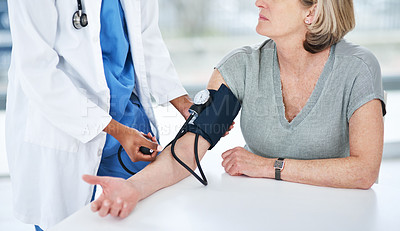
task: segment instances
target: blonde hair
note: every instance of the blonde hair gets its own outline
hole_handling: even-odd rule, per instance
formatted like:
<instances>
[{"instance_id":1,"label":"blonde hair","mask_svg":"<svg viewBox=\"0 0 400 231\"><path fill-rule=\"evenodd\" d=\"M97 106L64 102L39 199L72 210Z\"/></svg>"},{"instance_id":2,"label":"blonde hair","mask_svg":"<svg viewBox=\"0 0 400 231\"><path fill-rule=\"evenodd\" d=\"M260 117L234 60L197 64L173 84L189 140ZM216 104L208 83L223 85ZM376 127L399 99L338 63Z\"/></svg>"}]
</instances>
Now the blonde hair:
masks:
<instances>
[{"instance_id":1,"label":"blonde hair","mask_svg":"<svg viewBox=\"0 0 400 231\"><path fill-rule=\"evenodd\" d=\"M306 33L305 40L303 43L304 48L311 53L317 53L327 48L341 40L347 33L353 29L355 25L355 21L353 4L353 0L299 0L306 7L312 7L315 3L316 5L314 21L308 27L309 31Z\"/></svg>"}]
</instances>

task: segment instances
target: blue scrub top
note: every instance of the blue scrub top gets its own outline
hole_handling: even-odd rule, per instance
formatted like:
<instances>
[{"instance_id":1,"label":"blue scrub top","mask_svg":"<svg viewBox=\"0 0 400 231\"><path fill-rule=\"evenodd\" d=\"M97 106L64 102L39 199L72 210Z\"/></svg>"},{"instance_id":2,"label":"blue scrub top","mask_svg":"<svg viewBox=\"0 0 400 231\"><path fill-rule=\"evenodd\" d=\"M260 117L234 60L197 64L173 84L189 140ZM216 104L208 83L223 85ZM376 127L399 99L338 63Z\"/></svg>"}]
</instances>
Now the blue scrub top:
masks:
<instances>
[{"instance_id":1,"label":"blue scrub top","mask_svg":"<svg viewBox=\"0 0 400 231\"><path fill-rule=\"evenodd\" d=\"M147 134L151 129L149 121L137 96L132 93L135 86L135 76L134 65L132 59L131 52L124 13L121 4L119 0L103 0L101 11L101 23L100 40L102 51L105 76L110 92L111 97L110 106L110 114L113 119L127 126L132 127ZM120 144L115 138L107 134L107 137L98 174L102 176L111 176L127 178L131 176L123 170L118 161L117 156L117 152ZM122 158L124 163L132 172L138 172L146 166L149 162L131 162L128 156L123 151Z\"/></svg>"}]
</instances>

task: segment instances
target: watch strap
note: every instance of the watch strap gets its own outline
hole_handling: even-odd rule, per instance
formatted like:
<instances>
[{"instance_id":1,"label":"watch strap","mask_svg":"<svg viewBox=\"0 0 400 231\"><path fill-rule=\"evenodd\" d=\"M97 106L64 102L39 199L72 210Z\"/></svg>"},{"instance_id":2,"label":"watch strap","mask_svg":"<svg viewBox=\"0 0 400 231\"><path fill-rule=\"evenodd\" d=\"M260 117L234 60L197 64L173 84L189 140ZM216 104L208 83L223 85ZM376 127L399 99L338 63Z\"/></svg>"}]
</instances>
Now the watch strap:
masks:
<instances>
[{"instance_id":1,"label":"watch strap","mask_svg":"<svg viewBox=\"0 0 400 231\"><path fill-rule=\"evenodd\" d=\"M275 179L278 180L282 180L281 177L281 170L279 168L275 168Z\"/></svg>"}]
</instances>

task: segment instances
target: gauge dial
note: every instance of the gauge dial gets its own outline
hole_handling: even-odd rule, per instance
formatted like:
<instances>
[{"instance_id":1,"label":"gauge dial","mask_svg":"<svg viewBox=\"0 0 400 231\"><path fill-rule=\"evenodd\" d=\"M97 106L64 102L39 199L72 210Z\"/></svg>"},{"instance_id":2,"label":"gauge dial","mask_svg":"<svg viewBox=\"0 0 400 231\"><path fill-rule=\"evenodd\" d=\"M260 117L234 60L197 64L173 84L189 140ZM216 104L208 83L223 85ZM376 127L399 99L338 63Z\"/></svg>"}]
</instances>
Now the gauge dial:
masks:
<instances>
[{"instance_id":1,"label":"gauge dial","mask_svg":"<svg viewBox=\"0 0 400 231\"><path fill-rule=\"evenodd\" d=\"M209 99L210 97L210 92L206 89L205 89L201 91L196 94L194 98L194 104L199 105L205 104Z\"/></svg>"}]
</instances>

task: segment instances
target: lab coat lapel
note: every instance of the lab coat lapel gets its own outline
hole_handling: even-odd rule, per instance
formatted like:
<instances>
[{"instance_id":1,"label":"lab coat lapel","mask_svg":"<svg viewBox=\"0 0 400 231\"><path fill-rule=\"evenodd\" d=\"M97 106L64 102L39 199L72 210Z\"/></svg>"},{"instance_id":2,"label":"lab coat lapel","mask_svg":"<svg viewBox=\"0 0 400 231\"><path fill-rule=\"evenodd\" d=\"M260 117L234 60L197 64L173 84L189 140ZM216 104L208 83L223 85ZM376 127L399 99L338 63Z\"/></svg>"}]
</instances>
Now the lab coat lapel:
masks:
<instances>
[{"instance_id":1,"label":"lab coat lapel","mask_svg":"<svg viewBox=\"0 0 400 231\"><path fill-rule=\"evenodd\" d=\"M136 85L134 90L138 97L153 127L153 131L157 133L155 117L152 108L150 96L150 90L148 85L145 62L145 52L143 47L142 32L142 26L145 27L148 25L141 25L145 22L142 22L142 15L141 8L142 10L141 0L120 0L124 13L127 24L128 33L131 49L131 53L134 65L136 77Z\"/></svg>"},{"instance_id":2,"label":"lab coat lapel","mask_svg":"<svg viewBox=\"0 0 400 231\"><path fill-rule=\"evenodd\" d=\"M145 67L143 46L141 32L142 34L141 8L141 4L140 0L120 0L124 13L127 24L128 35L132 52L132 56L135 68L136 78L137 76L137 81L142 82L143 78L145 78L146 74Z\"/></svg>"},{"instance_id":3,"label":"lab coat lapel","mask_svg":"<svg viewBox=\"0 0 400 231\"><path fill-rule=\"evenodd\" d=\"M102 0L85 0L84 3L84 9L83 9L86 13L88 17L88 27L91 31L93 33L101 35L100 34L100 16L101 10Z\"/></svg>"}]
</instances>

